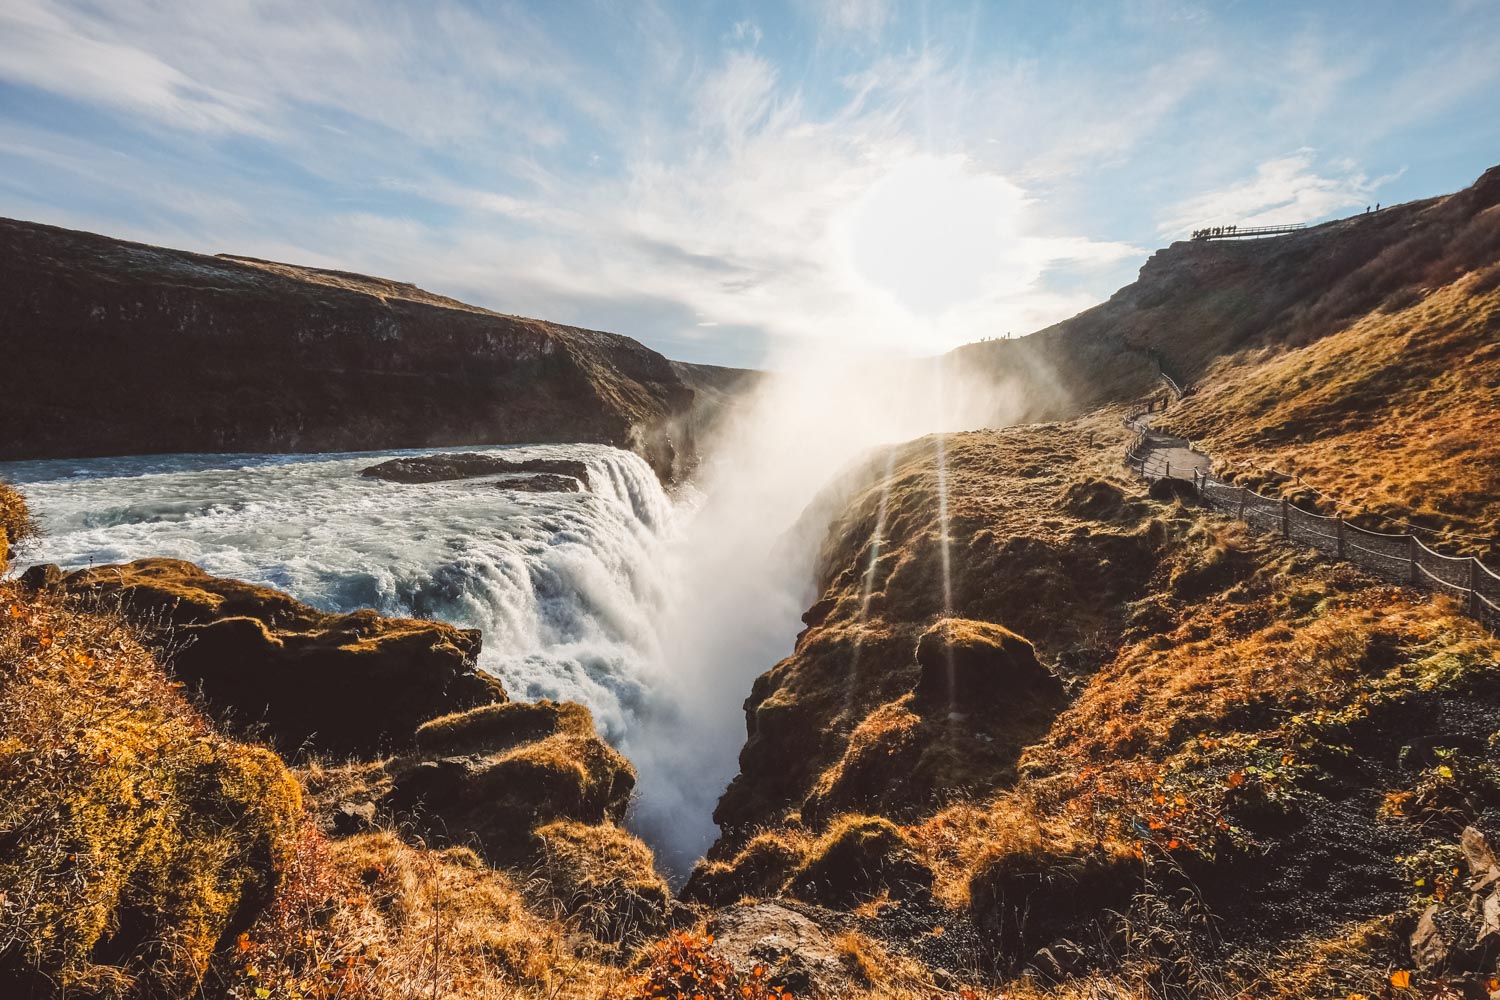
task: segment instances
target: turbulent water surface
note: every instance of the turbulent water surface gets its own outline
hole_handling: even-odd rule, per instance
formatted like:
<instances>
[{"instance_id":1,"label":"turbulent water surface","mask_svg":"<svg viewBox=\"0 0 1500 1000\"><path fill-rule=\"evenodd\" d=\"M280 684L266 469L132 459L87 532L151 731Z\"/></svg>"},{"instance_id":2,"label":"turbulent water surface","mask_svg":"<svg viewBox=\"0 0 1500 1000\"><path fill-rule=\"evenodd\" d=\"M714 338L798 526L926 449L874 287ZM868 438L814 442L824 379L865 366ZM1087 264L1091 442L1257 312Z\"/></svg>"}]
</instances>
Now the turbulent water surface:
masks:
<instances>
[{"instance_id":1,"label":"turbulent water surface","mask_svg":"<svg viewBox=\"0 0 1500 1000\"><path fill-rule=\"evenodd\" d=\"M546 697L579 701L592 708L602 734L628 750L629 738L649 709L660 661L655 622L666 595L664 548L673 520L672 508L650 468L635 454L593 444L461 449L505 454L507 458L574 458L588 463L592 493L529 493L497 489L484 480L409 485L361 478L361 469L406 452L323 455L188 455L29 462L0 465L0 476L23 487L46 533L19 555L21 562L55 562L68 569L154 556L188 559L212 573L267 584L331 612L371 607L385 614L440 619L484 630L481 666L501 677L512 697L529 700Z\"/></svg>"}]
</instances>

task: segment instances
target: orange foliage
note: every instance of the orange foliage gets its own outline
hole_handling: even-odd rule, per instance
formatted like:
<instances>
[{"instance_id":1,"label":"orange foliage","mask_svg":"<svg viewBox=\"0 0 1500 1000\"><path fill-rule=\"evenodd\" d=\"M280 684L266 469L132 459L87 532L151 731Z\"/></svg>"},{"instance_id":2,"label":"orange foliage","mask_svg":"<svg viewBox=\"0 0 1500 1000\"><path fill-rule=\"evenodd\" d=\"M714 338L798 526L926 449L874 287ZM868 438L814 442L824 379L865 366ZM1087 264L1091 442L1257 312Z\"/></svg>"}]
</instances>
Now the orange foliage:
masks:
<instances>
[{"instance_id":1,"label":"orange foliage","mask_svg":"<svg viewBox=\"0 0 1500 1000\"><path fill-rule=\"evenodd\" d=\"M654 946L646 972L634 983L628 996L633 1000L793 1000L792 994L784 987L767 984L765 967L758 965L745 974L738 973L724 958L712 949L712 935L702 938L684 932L659 942Z\"/></svg>"}]
</instances>

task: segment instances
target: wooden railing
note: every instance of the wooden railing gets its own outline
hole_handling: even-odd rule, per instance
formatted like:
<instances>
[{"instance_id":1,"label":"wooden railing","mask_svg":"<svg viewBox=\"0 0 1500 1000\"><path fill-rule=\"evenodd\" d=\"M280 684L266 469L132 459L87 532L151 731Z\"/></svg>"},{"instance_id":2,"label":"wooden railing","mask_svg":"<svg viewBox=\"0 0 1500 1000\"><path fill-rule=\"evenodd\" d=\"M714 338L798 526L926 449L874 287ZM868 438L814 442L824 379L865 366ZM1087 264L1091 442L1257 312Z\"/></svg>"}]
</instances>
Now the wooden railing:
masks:
<instances>
[{"instance_id":1,"label":"wooden railing","mask_svg":"<svg viewBox=\"0 0 1500 1000\"><path fill-rule=\"evenodd\" d=\"M1387 533L1373 531L1346 520L1341 514L1319 515L1297 507L1283 497L1267 497L1247 487L1236 485L1191 469L1190 478L1206 505L1259 529L1279 533L1285 539L1308 545L1341 560L1351 562L1393 582L1447 594L1459 600L1464 612L1493 633L1500 635L1500 574L1476 558L1444 554L1424 543L1414 531ZM1142 409L1125 418L1125 425L1136 432L1126 449L1125 464L1148 480L1164 478L1189 479L1182 469L1174 477L1170 465L1151 453L1149 427L1151 414L1166 407L1161 396L1151 398ZM1182 438L1190 450L1197 450L1191 441Z\"/></svg>"},{"instance_id":2,"label":"wooden railing","mask_svg":"<svg viewBox=\"0 0 1500 1000\"><path fill-rule=\"evenodd\" d=\"M1495 632L1500 632L1500 574L1476 558L1451 556L1432 549L1413 533L1378 533L1346 521L1342 515L1319 515L1294 506L1287 499L1264 496L1246 487L1230 484L1207 474L1194 477L1200 495L1211 508L1227 513L1259 529L1281 533L1284 538L1314 547L1339 559L1352 562L1391 581L1449 594L1459 600L1467 613Z\"/></svg>"}]
</instances>

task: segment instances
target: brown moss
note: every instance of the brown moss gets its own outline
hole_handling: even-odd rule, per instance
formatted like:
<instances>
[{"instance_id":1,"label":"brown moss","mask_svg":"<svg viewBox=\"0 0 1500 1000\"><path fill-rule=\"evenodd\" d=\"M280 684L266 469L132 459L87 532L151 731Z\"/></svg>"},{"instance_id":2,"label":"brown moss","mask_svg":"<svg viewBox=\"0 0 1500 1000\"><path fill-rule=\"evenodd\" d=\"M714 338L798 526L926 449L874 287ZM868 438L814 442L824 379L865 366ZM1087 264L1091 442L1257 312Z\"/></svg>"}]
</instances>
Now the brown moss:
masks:
<instances>
[{"instance_id":1,"label":"brown moss","mask_svg":"<svg viewBox=\"0 0 1500 1000\"><path fill-rule=\"evenodd\" d=\"M68 989L124 989L155 996L189 996L195 991L215 950L270 897L291 855L301 815L300 790L280 760L268 751L228 741L211 731L168 683L161 669L116 619L76 611L53 598L35 598L7 585L0 587L0 829L0 896L27 902L11 932L16 943L0 964L0 975L18 989L43 977Z\"/></svg>"},{"instance_id":2,"label":"brown moss","mask_svg":"<svg viewBox=\"0 0 1500 1000\"><path fill-rule=\"evenodd\" d=\"M418 750L427 753L445 752L454 753L475 750L494 752L520 744L540 740L564 731L577 735L593 733L592 719L586 707L570 702L544 701L537 702L508 702L445 715L429 721L418 728L416 738Z\"/></svg>"},{"instance_id":3,"label":"brown moss","mask_svg":"<svg viewBox=\"0 0 1500 1000\"><path fill-rule=\"evenodd\" d=\"M766 832L751 838L733 858L727 861L702 860L695 867L683 891L684 898L720 907L731 905L743 899L778 895L786 886L792 875L800 866L804 857L804 847L797 839L782 833Z\"/></svg>"},{"instance_id":4,"label":"brown moss","mask_svg":"<svg viewBox=\"0 0 1500 1000\"><path fill-rule=\"evenodd\" d=\"M11 553L15 545L34 536L38 529L22 494L9 484L0 480L0 572L8 565Z\"/></svg>"},{"instance_id":5,"label":"brown moss","mask_svg":"<svg viewBox=\"0 0 1500 1000\"><path fill-rule=\"evenodd\" d=\"M467 755L392 762L395 778L390 804L439 838L476 837L493 859L513 861L530 851L532 829L561 819L593 824L619 821L627 807L637 777L631 764L597 735L588 709L575 703L542 702L495 705L439 720L424 738L430 745L451 749L446 739L467 750ZM551 733L529 742L514 742L530 735ZM499 742L492 750L484 743L491 735Z\"/></svg>"},{"instance_id":6,"label":"brown moss","mask_svg":"<svg viewBox=\"0 0 1500 1000\"><path fill-rule=\"evenodd\" d=\"M667 930L677 907L666 884L656 872L653 852L637 838L613 824L587 825L566 820L541 826L533 832L544 904L554 907L557 916L605 945L624 952Z\"/></svg>"},{"instance_id":7,"label":"brown moss","mask_svg":"<svg viewBox=\"0 0 1500 1000\"><path fill-rule=\"evenodd\" d=\"M855 814L843 817L833 823L826 834L813 846L791 880L789 891L800 898L833 906L848 906L884 893L898 898L925 893L932 885L932 872L920 859L911 842L893 823L883 818Z\"/></svg>"},{"instance_id":8,"label":"brown moss","mask_svg":"<svg viewBox=\"0 0 1500 1000\"><path fill-rule=\"evenodd\" d=\"M172 668L180 678L201 689L206 700L234 725L261 727L287 751L313 746L324 751L370 755L383 749L408 746L419 724L449 711L505 700L500 682L475 668L480 646L480 633L437 622L382 617L369 609L343 615L326 614L273 589L208 574L192 564L178 560L146 559L123 565L100 567L68 574L62 589L117 608L159 641L173 646Z\"/></svg>"}]
</instances>

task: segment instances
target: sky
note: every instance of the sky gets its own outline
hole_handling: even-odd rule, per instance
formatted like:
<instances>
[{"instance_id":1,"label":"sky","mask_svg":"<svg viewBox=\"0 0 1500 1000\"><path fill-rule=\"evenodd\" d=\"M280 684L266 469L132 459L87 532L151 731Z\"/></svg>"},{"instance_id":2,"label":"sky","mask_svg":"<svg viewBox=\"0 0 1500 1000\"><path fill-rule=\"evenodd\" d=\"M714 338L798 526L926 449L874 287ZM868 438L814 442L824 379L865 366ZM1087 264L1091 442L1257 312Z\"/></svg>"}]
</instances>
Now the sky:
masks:
<instances>
[{"instance_id":1,"label":"sky","mask_svg":"<svg viewBox=\"0 0 1500 1000\"><path fill-rule=\"evenodd\" d=\"M532 3L356 0L0 0L0 214L207 253L225 252L380 274L505 312L627 334L678 360L742 366L770 365L809 345L865 354L933 354L971 340L1032 332L1109 297L1157 249L1203 225L1311 222L1459 189L1500 160L1500 0L1298 3L1166 0L1008 2L556 0Z\"/></svg>"}]
</instances>

